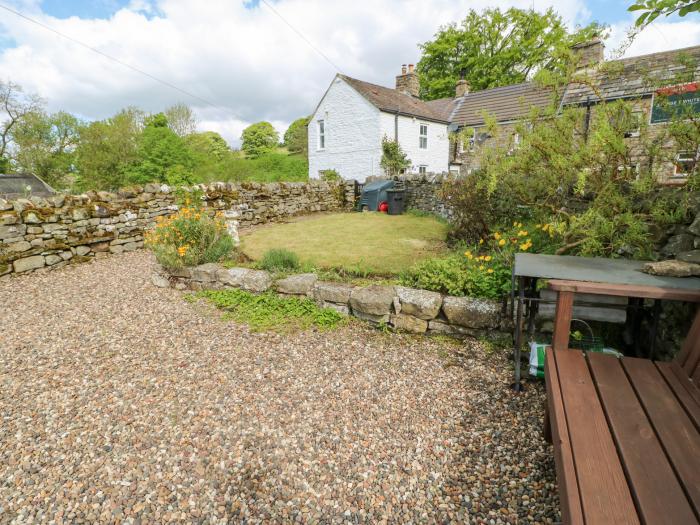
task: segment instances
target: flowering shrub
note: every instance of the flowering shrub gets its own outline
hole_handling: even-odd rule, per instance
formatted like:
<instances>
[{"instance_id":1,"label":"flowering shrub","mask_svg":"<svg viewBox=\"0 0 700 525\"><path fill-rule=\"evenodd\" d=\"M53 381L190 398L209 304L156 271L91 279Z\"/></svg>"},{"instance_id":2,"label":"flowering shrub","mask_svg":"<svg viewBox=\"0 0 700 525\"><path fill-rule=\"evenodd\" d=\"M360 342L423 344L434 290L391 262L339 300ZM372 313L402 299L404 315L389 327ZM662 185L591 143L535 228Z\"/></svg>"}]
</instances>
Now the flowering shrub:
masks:
<instances>
[{"instance_id":1,"label":"flowering shrub","mask_svg":"<svg viewBox=\"0 0 700 525\"><path fill-rule=\"evenodd\" d=\"M219 261L230 254L234 248L233 240L227 231L226 225L220 213L212 217L205 213L201 208L192 205L189 197L177 213L166 218L158 217L156 227L145 235L145 243L154 253L159 263L166 268L172 270L184 267Z\"/></svg>"},{"instance_id":2,"label":"flowering shrub","mask_svg":"<svg viewBox=\"0 0 700 525\"><path fill-rule=\"evenodd\" d=\"M557 225L547 224L528 227L516 221L511 228L498 231L470 246L462 253L443 258L428 260L415 265L399 277L403 285L431 290L451 295L498 299L509 293L511 284L511 270L515 253L522 252L530 252L545 253L553 251L557 232Z\"/></svg>"}]
</instances>

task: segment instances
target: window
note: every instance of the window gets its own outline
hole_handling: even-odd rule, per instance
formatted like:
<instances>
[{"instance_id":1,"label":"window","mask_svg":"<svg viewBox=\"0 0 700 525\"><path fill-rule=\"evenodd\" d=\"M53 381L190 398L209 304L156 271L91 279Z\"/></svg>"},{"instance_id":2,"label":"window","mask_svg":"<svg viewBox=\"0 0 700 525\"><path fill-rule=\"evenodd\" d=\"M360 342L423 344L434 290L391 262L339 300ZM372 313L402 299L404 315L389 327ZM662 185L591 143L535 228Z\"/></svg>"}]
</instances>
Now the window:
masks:
<instances>
[{"instance_id":1,"label":"window","mask_svg":"<svg viewBox=\"0 0 700 525\"><path fill-rule=\"evenodd\" d=\"M695 168L698 158L697 152L689 151L681 151L676 155L676 159L674 163L674 171L673 176L679 178L688 176Z\"/></svg>"},{"instance_id":2,"label":"window","mask_svg":"<svg viewBox=\"0 0 700 525\"><path fill-rule=\"evenodd\" d=\"M318 149L321 150L325 149L325 121L323 120L319 120L318 123Z\"/></svg>"},{"instance_id":3,"label":"window","mask_svg":"<svg viewBox=\"0 0 700 525\"><path fill-rule=\"evenodd\" d=\"M426 174L427 172L427 166L425 165L420 165L418 168L419 175L420 174Z\"/></svg>"},{"instance_id":4,"label":"window","mask_svg":"<svg viewBox=\"0 0 700 525\"><path fill-rule=\"evenodd\" d=\"M624 134L624 138L639 137L640 135L640 130L641 124L645 116L644 112L640 110L632 111L631 116L629 128Z\"/></svg>"},{"instance_id":5,"label":"window","mask_svg":"<svg viewBox=\"0 0 700 525\"><path fill-rule=\"evenodd\" d=\"M428 124L419 124L419 149L427 149L428 135Z\"/></svg>"}]
</instances>

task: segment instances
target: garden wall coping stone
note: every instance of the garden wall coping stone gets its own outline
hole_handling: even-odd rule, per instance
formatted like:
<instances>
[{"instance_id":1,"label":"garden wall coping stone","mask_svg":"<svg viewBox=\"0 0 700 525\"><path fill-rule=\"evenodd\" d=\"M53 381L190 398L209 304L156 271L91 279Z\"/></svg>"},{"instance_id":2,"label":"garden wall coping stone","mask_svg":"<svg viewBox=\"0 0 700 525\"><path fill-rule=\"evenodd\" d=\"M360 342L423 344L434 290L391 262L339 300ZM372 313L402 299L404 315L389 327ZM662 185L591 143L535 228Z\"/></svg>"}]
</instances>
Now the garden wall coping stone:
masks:
<instances>
[{"instance_id":1,"label":"garden wall coping stone","mask_svg":"<svg viewBox=\"0 0 700 525\"><path fill-rule=\"evenodd\" d=\"M353 311L367 315L381 317L386 316L390 313L393 303L395 295L395 288L388 286L372 285L367 287L353 289L350 298L350 305Z\"/></svg>"},{"instance_id":2,"label":"garden wall coping stone","mask_svg":"<svg viewBox=\"0 0 700 525\"><path fill-rule=\"evenodd\" d=\"M439 313L442 302L442 295L436 292L419 289L414 289L401 286L395 286L396 293L399 300L400 308L400 312L414 316L424 320L429 320L435 318Z\"/></svg>"},{"instance_id":3,"label":"garden wall coping stone","mask_svg":"<svg viewBox=\"0 0 700 525\"><path fill-rule=\"evenodd\" d=\"M322 301L336 303L348 303L353 288L351 285L343 283L325 282L318 281L314 287L313 292L313 296L316 301Z\"/></svg>"},{"instance_id":4,"label":"garden wall coping stone","mask_svg":"<svg viewBox=\"0 0 700 525\"><path fill-rule=\"evenodd\" d=\"M458 297L446 296L443 301L442 310L450 324L454 324L468 328L481 329L497 327L500 321L501 304L492 300L471 298L467 297Z\"/></svg>"},{"instance_id":5,"label":"garden wall coping stone","mask_svg":"<svg viewBox=\"0 0 700 525\"><path fill-rule=\"evenodd\" d=\"M302 274L296 274L276 281L275 286L276 290L281 293L296 295L309 295L312 291L318 279L317 275L313 273L306 273Z\"/></svg>"}]
</instances>

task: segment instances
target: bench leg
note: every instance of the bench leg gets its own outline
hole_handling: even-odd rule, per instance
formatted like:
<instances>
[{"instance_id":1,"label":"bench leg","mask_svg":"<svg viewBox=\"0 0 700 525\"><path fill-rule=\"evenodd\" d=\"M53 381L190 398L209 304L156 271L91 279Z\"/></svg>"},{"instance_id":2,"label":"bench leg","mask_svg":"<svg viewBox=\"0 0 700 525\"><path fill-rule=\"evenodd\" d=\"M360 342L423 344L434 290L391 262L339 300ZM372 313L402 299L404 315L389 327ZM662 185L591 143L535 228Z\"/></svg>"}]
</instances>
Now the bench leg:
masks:
<instances>
[{"instance_id":1,"label":"bench leg","mask_svg":"<svg viewBox=\"0 0 700 525\"><path fill-rule=\"evenodd\" d=\"M564 350L568 349L570 328L573 311L573 302L574 296L573 292L565 290L560 290L558 294L556 306L552 347L554 351Z\"/></svg>"},{"instance_id":2,"label":"bench leg","mask_svg":"<svg viewBox=\"0 0 700 525\"><path fill-rule=\"evenodd\" d=\"M544 423L543 430L544 439L550 444L554 443L553 442L552 437L552 433L551 424L548 405L545 405Z\"/></svg>"}]
</instances>

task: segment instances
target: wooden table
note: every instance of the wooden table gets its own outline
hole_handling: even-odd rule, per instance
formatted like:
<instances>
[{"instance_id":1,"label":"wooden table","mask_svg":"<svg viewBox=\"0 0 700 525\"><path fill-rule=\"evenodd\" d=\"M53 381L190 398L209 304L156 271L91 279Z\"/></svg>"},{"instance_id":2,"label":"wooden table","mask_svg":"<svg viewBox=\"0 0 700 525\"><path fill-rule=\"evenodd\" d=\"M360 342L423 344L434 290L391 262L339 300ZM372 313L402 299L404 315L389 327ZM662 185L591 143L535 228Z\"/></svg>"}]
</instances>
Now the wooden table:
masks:
<instances>
[{"instance_id":1,"label":"wooden table","mask_svg":"<svg viewBox=\"0 0 700 525\"><path fill-rule=\"evenodd\" d=\"M663 286L653 286L574 281L568 280L550 280L548 286L557 293L556 309L552 347L556 350L568 349L574 297L575 293L584 293L598 295L620 296L634 298L646 299L669 300L691 302L700 302L700 292L696 290Z\"/></svg>"}]
</instances>

